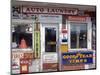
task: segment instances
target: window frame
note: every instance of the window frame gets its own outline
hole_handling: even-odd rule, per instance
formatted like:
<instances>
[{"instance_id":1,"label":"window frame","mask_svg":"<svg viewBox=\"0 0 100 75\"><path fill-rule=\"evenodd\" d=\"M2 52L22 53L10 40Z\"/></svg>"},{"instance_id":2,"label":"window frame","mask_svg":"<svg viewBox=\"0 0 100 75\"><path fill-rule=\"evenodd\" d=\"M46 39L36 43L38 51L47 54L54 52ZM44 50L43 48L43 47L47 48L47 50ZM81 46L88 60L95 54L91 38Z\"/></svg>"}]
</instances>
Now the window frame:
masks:
<instances>
[{"instance_id":1,"label":"window frame","mask_svg":"<svg viewBox=\"0 0 100 75\"><path fill-rule=\"evenodd\" d=\"M14 48L16 49L11 48L13 52L14 51L19 50L27 51L25 50L34 51L34 38L33 40L34 36L33 34L34 32L33 28L34 30L34 21L30 20L25 20L17 19L13 19L12 21L11 28L13 28L15 27L13 26L20 25L25 25L23 24L28 25L32 25L32 33L31 31L32 37L32 48L26 49ZM11 40L11 44L13 42L12 39ZM11 38L12 38L14 37L11 35ZM11 33L12 33L12 29L11 29ZM12 48L12 45L11 46Z\"/></svg>"},{"instance_id":2,"label":"window frame","mask_svg":"<svg viewBox=\"0 0 100 75\"><path fill-rule=\"evenodd\" d=\"M92 39L91 41L92 35L92 24L90 20L88 20L84 22L82 21L67 21L68 31L68 47L69 51L83 51L92 50L92 45L91 47ZM71 30L70 32L71 23L80 23L87 24L87 48L71 48L71 44L70 41L71 43L70 38L71 40L70 36L72 36L70 34Z\"/></svg>"}]
</instances>

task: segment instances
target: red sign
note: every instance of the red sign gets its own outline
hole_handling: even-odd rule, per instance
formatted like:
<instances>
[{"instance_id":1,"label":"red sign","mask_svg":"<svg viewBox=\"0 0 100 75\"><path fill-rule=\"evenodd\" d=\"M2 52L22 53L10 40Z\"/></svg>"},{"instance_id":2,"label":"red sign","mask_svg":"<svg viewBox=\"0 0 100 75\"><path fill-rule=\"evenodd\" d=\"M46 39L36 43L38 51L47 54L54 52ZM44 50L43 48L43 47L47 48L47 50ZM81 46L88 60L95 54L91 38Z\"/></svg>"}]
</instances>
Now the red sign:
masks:
<instances>
[{"instance_id":1,"label":"red sign","mask_svg":"<svg viewBox=\"0 0 100 75\"><path fill-rule=\"evenodd\" d=\"M28 73L28 64L20 64L20 73Z\"/></svg>"},{"instance_id":2,"label":"red sign","mask_svg":"<svg viewBox=\"0 0 100 75\"><path fill-rule=\"evenodd\" d=\"M29 71L29 65L33 64L32 63L32 60L30 59L20 59L20 73L28 73Z\"/></svg>"},{"instance_id":3,"label":"red sign","mask_svg":"<svg viewBox=\"0 0 100 75\"><path fill-rule=\"evenodd\" d=\"M68 16L68 20L71 21L86 21L86 18L88 17L82 16Z\"/></svg>"}]
</instances>

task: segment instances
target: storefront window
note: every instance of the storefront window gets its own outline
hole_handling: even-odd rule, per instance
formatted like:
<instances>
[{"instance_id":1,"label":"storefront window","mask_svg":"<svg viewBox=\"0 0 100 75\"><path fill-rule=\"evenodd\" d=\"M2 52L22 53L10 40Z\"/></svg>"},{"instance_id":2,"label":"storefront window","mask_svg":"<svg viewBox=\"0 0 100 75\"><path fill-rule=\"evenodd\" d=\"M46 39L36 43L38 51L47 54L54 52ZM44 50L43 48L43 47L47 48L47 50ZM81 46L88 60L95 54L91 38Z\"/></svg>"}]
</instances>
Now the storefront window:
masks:
<instances>
[{"instance_id":1,"label":"storefront window","mask_svg":"<svg viewBox=\"0 0 100 75\"><path fill-rule=\"evenodd\" d=\"M32 26L27 24L22 24L18 25L14 25L13 27L12 34L12 48L19 48L23 45L26 45L25 48L32 48Z\"/></svg>"},{"instance_id":2,"label":"storefront window","mask_svg":"<svg viewBox=\"0 0 100 75\"><path fill-rule=\"evenodd\" d=\"M56 28L45 28L45 52L56 52Z\"/></svg>"},{"instance_id":3,"label":"storefront window","mask_svg":"<svg viewBox=\"0 0 100 75\"><path fill-rule=\"evenodd\" d=\"M87 24L85 23L71 23L70 28L70 48L87 48Z\"/></svg>"}]
</instances>

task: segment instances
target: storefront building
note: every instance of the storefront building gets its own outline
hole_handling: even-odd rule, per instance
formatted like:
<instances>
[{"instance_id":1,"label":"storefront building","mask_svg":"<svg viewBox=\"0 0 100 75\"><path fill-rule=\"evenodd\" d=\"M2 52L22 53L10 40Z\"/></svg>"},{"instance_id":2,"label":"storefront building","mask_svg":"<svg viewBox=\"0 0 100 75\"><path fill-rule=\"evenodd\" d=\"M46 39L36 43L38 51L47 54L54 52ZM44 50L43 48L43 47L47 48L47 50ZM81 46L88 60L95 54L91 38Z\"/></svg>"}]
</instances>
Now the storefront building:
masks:
<instances>
[{"instance_id":1,"label":"storefront building","mask_svg":"<svg viewBox=\"0 0 100 75\"><path fill-rule=\"evenodd\" d=\"M50 3L34 2L14 1L11 6L11 24L12 44L11 46L12 50L11 49L12 56L12 62L11 66L12 74L27 73L43 72L62 71L77 70L94 69L96 68L96 64L95 60L96 56L96 7L94 6L89 6L65 4Z\"/></svg>"}]
</instances>

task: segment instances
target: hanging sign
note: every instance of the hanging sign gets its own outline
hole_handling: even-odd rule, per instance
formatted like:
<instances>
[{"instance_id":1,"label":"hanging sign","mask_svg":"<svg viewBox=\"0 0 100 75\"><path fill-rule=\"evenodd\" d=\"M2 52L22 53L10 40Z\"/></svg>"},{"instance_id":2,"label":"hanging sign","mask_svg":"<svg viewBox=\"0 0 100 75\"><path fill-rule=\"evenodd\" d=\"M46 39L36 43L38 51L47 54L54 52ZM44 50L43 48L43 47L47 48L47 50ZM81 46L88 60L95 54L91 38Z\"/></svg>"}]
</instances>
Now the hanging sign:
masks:
<instances>
[{"instance_id":1,"label":"hanging sign","mask_svg":"<svg viewBox=\"0 0 100 75\"><path fill-rule=\"evenodd\" d=\"M93 62L93 52L70 52L66 53L62 53L62 64L64 65L77 64L92 64Z\"/></svg>"},{"instance_id":2,"label":"hanging sign","mask_svg":"<svg viewBox=\"0 0 100 75\"><path fill-rule=\"evenodd\" d=\"M51 8L47 7L49 8L41 7L37 7L27 6L29 7L23 6L22 12L25 13L29 14L38 13L45 13L50 14L48 13L53 14L62 14L73 15L77 15L78 14L78 10L77 9L65 8L58 8L54 7L54 8L49 7Z\"/></svg>"},{"instance_id":3,"label":"hanging sign","mask_svg":"<svg viewBox=\"0 0 100 75\"><path fill-rule=\"evenodd\" d=\"M35 57L38 58L40 57L40 53L39 55L40 51L40 31L34 31L34 45L35 53Z\"/></svg>"},{"instance_id":4,"label":"hanging sign","mask_svg":"<svg viewBox=\"0 0 100 75\"><path fill-rule=\"evenodd\" d=\"M38 17L36 17L36 20L34 21L36 21L34 25L34 46L35 58L40 58L40 23L38 21Z\"/></svg>"}]
</instances>

